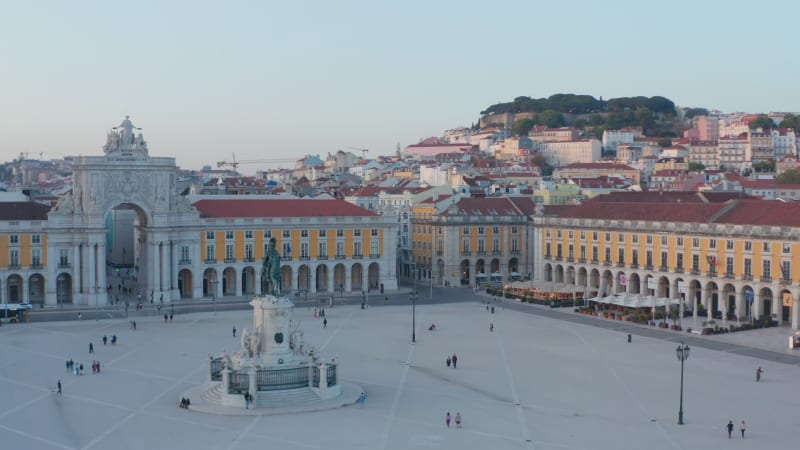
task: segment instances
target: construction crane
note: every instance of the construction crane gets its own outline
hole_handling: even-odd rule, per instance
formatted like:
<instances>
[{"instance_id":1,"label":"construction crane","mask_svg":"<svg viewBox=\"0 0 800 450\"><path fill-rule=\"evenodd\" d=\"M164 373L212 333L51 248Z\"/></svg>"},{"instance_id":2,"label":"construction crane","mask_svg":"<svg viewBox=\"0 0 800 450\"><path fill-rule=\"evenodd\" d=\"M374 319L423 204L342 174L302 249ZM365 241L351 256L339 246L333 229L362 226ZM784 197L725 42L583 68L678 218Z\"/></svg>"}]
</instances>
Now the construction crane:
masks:
<instances>
[{"instance_id":1,"label":"construction crane","mask_svg":"<svg viewBox=\"0 0 800 450\"><path fill-rule=\"evenodd\" d=\"M263 159L241 160L236 159L235 153L232 153L232 161L219 161L216 163L217 167L230 166L235 172L240 164L261 164L272 163L291 162L295 162L298 158L275 158Z\"/></svg>"},{"instance_id":2,"label":"construction crane","mask_svg":"<svg viewBox=\"0 0 800 450\"><path fill-rule=\"evenodd\" d=\"M349 147L348 147L349 149L354 150L361 151L362 153L362 159L365 160L366 160L366 154L369 150L365 148Z\"/></svg>"}]
</instances>

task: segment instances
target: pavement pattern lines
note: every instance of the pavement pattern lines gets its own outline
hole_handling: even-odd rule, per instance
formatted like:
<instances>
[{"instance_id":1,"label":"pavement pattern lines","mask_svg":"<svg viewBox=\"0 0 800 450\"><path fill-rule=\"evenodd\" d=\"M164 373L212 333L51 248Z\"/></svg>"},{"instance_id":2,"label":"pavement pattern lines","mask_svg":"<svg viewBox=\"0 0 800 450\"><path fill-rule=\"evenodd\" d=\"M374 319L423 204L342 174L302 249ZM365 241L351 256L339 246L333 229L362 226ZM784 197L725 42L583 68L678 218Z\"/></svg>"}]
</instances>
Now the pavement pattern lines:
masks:
<instances>
[{"instance_id":1,"label":"pavement pattern lines","mask_svg":"<svg viewBox=\"0 0 800 450\"><path fill-rule=\"evenodd\" d=\"M462 449L713 449L725 445L738 448L783 449L796 446L796 414L800 400L795 393L800 367L759 360L716 340L719 350L694 345L685 369L684 406L686 425L677 426L680 367L674 350L681 335L635 335L632 343L626 343L626 332L545 317L513 308L497 308L494 315L475 302L430 305L417 302L417 344L411 345L411 312L408 306L357 307L347 306L326 309L328 329L305 308L295 309L307 342L340 364L342 379L365 387L367 404L320 412L274 416L220 416L187 411L176 407L181 392L204 381L207 354L238 350L240 339L230 337L232 324L239 330L253 326L249 311L184 314L167 324L159 317L137 319L137 331L130 331L127 320L36 323L0 327L0 378L4 391L0 398L0 426L3 449L253 449L267 446L288 449L396 449L419 448ZM748 424L747 438L728 440L724 425L731 419L737 424L744 418ZM85 363L85 376L67 374L63 363L69 358ZM445 428L445 412L464 416L463 429ZM447 368L444 359L455 352L459 358L458 369ZM89 369L93 358L104 364L102 374L93 375ZM767 370L761 384L754 381L754 371L760 364ZM102 335L118 335L118 345L102 345ZM60 397L51 392L60 378L65 392ZM96 355L88 355L89 341L95 342ZM736 337L738 345L747 345L745 333ZM437 331L427 331L429 323L436 323Z\"/></svg>"}]
</instances>

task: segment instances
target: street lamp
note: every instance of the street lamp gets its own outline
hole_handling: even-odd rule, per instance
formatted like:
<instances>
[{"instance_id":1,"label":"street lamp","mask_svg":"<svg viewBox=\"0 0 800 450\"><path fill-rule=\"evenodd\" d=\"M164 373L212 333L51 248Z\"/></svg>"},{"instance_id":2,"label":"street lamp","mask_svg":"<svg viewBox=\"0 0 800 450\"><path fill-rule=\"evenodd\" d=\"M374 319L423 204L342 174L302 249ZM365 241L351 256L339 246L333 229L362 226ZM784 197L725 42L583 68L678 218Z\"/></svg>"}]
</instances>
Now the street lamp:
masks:
<instances>
[{"instance_id":1,"label":"street lamp","mask_svg":"<svg viewBox=\"0 0 800 450\"><path fill-rule=\"evenodd\" d=\"M690 350L689 346L681 342L676 350L676 354L678 359L681 363L681 371L680 394L680 403L678 419L678 424L683 426L683 390L684 368L684 361L688 359Z\"/></svg>"},{"instance_id":2,"label":"street lamp","mask_svg":"<svg viewBox=\"0 0 800 450\"><path fill-rule=\"evenodd\" d=\"M416 301L418 297L418 294L416 290L412 290L410 294L412 302L412 343L416 343L415 334L415 307Z\"/></svg>"}]
</instances>

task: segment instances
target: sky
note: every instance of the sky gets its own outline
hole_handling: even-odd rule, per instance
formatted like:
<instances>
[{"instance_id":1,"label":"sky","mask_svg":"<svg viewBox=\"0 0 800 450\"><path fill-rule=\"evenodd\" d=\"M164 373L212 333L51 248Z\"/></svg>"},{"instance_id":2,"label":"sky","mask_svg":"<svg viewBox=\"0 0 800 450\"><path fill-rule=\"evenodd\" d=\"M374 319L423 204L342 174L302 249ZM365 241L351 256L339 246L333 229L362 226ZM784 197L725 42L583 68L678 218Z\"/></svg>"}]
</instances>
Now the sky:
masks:
<instances>
[{"instance_id":1,"label":"sky","mask_svg":"<svg viewBox=\"0 0 800 450\"><path fill-rule=\"evenodd\" d=\"M472 125L488 106L520 96L539 98L558 93L588 94L598 98L661 95L681 106L748 112L800 111L800 63L796 24L800 3L793 1L678 1L663 2L574 0L569 2L519 1L280 1L24 1L0 0L0 161L9 161L26 151L31 159L49 159L72 155L101 155L107 131L128 116L143 132L152 156L174 156L178 165L192 170L222 160L287 159L365 147L370 157L386 154L454 127ZM241 165L240 171L254 173L258 165Z\"/></svg>"}]
</instances>

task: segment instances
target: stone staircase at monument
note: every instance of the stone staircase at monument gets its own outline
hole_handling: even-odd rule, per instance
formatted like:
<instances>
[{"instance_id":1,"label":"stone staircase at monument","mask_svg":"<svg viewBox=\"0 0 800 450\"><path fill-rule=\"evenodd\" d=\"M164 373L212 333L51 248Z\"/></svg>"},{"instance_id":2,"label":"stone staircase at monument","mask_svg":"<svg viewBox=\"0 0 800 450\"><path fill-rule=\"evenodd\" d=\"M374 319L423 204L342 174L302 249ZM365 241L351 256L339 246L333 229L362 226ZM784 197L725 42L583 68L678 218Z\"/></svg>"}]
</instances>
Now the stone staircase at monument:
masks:
<instances>
[{"instance_id":1,"label":"stone staircase at monument","mask_svg":"<svg viewBox=\"0 0 800 450\"><path fill-rule=\"evenodd\" d=\"M255 396L254 403L256 407L265 408L281 408L294 407L314 403L320 400L318 396L309 388L305 388L286 390L266 391L260 392Z\"/></svg>"},{"instance_id":2,"label":"stone staircase at monument","mask_svg":"<svg viewBox=\"0 0 800 450\"><path fill-rule=\"evenodd\" d=\"M214 387L205 391L202 395L203 399L208 402L217 405L221 405L222 387L221 382Z\"/></svg>"}]
</instances>

